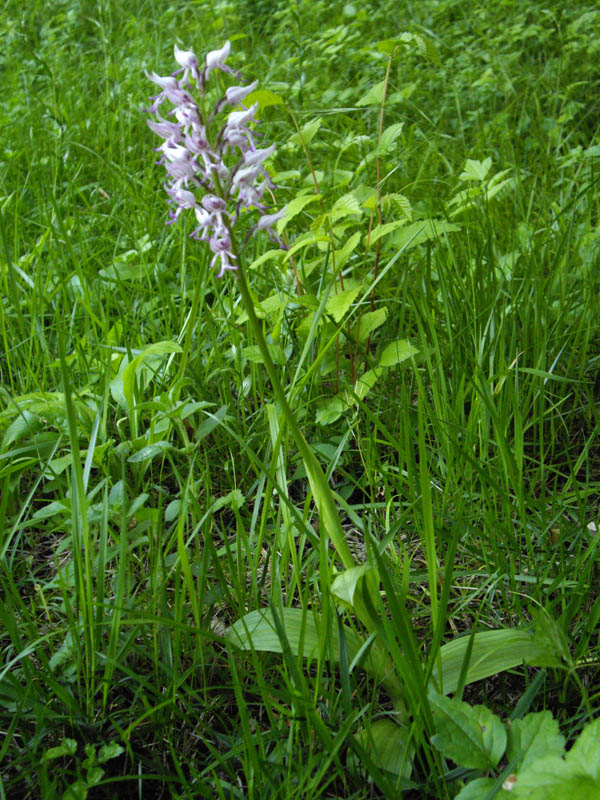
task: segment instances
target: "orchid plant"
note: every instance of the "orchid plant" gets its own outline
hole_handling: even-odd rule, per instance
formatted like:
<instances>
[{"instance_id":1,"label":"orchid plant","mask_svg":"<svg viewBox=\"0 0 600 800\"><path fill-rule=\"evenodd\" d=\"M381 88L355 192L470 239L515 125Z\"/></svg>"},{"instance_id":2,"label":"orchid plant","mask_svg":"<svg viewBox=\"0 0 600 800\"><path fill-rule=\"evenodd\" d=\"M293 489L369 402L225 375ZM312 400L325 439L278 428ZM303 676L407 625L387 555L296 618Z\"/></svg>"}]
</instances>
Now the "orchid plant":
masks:
<instances>
[{"instance_id":1,"label":"orchid plant","mask_svg":"<svg viewBox=\"0 0 600 800\"><path fill-rule=\"evenodd\" d=\"M228 633L229 642L241 648L282 652L284 639L293 653L313 657L317 652L334 661L344 649L383 685L393 701L396 719L373 722L365 730L364 746L374 748L378 765L407 778L411 773L414 750L412 741L421 738L409 725L424 715L426 727L433 728L427 689L433 684L448 694L469 683L523 663L556 665L561 662L550 651L543 635L534 638L529 631L511 630L486 631L459 638L442 646L443 613L434 628L434 641L424 662L408 612L375 546L372 564L357 565L348 545L332 489L291 408L268 347L244 272L243 247L252 235L265 231L271 240L284 247L276 231L276 223L285 216L285 209L275 211L266 199L276 190L266 166L275 146L265 146L258 128L258 103L250 104L258 82L244 84L242 76L226 63L231 51L229 41L221 49L208 52L202 65L192 50L174 49L178 70L166 78L153 73L147 77L160 88L148 110L150 128L164 140L157 149L167 174L165 189L172 206L169 223L175 222L184 212L193 211L198 224L190 236L207 243L212 253L211 268L219 266L218 279L231 272L240 294L280 411L302 457L319 516L321 543L325 554L330 540L344 569L331 582L329 588L338 605L351 609L370 634L368 638L343 624L336 633L326 622L327 614L307 616L305 609L289 608L251 611L235 623ZM215 102L209 83L214 72L221 72L235 80ZM445 585L443 606L448 601L449 573ZM387 751L396 753L394 764L386 762ZM240 247L239 230L246 230ZM172 106L165 114L165 102Z\"/></svg>"},{"instance_id":2,"label":"orchid plant","mask_svg":"<svg viewBox=\"0 0 600 800\"><path fill-rule=\"evenodd\" d=\"M258 147L262 143L257 118L258 103L247 105L259 83L244 84L241 74L225 63L231 53L228 40L221 49L208 52L202 65L192 50L182 50L175 44L174 52L179 68L170 76L162 77L153 72L146 76L161 89L147 110L151 117L147 125L164 140L157 149L167 173L165 190L173 206L169 222L175 222L184 211L193 211L198 224L191 236L208 244L213 254L211 267L219 266L218 278L233 271L261 355L281 411L303 459L313 495L319 512L322 532L331 539L341 562L347 569L355 566L340 520L333 494L318 461L301 431L289 404L267 345L245 277L242 258L243 250L237 239L238 230L249 215L259 214L244 240L264 230L274 243L285 246L275 231L275 223L285 215L285 208L275 212L265 201L267 195L273 196L274 185L265 166L275 149L274 145ZM229 87L215 102L210 102L209 82L214 71L220 71L240 83ZM165 102L173 107L165 114Z\"/></svg>"}]
</instances>

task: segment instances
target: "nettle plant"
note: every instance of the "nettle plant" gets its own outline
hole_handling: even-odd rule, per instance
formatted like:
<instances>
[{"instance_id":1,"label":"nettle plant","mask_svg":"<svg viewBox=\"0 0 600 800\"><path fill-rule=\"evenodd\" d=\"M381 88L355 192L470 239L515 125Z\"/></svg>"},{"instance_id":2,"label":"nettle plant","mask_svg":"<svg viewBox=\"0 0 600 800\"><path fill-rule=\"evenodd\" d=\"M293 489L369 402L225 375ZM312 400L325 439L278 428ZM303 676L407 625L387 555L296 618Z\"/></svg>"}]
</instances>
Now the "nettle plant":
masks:
<instances>
[{"instance_id":1,"label":"nettle plant","mask_svg":"<svg viewBox=\"0 0 600 800\"><path fill-rule=\"evenodd\" d=\"M384 221L379 212L384 203L378 188L374 195L366 193L362 205L355 192L343 195L329 210L323 206L311 229L286 246L281 237L285 225L311 203L322 201L321 195L300 193L283 209L274 209L274 184L267 169L276 149L260 136L257 82L246 84L228 64L230 42L199 60L193 51L174 49L179 68L171 77L148 76L160 89L148 111L150 128L164 140L157 150L167 173L165 189L172 206L171 223L185 213L194 214L197 224L191 236L210 247L211 265L224 282L222 291L238 291L244 306L240 319L248 322L274 394L280 427L287 427L302 458L319 519L319 536L297 513L285 491L286 475L274 478L287 518L304 529L320 554L321 607L306 609L277 606L254 610L237 621L226 634L229 642L240 649L283 653L292 674L297 674L296 658L339 663L351 712L349 674L363 668L384 688L394 710L362 726L351 742L359 756L386 772L409 782L417 749L425 746L427 762L444 773L436 749L427 745L435 729L430 691L460 694L465 685L523 664L572 668L568 647L557 650L553 623L546 618L533 631L510 629L470 633L442 646L456 539L446 554L443 581L432 526L423 545L426 554L430 592L431 635L428 653L422 651L405 604L408 563L394 565L405 574L400 588L385 548L369 537L359 520L352 520L365 533L366 561L358 564L349 547L340 516L352 512L332 490L317 457L301 430L298 416L280 378L272 344L267 343L261 320L268 322L276 304L256 301L249 286L244 255L250 238L264 231L277 246L253 261L253 270L269 259L294 272L293 255L314 245L328 252L327 261L317 258L308 273L324 265L321 294L308 294L298 299L311 313L301 324L314 336L320 324L329 337L325 351L345 332L359 345L385 320L386 312L371 310L359 321L348 321L408 247L458 228L452 223L430 220L411 222L410 203L400 196L388 199L388 210L403 209L400 220ZM343 413L351 402L364 396L385 368L406 359L417 351L400 339L385 350L378 365L361 376L325 410L328 421ZM380 254L378 243L391 234L397 235L394 256L359 279L343 277L343 268L360 243ZM398 122L384 130L381 116L377 146L369 163L389 151L402 129ZM315 709L304 708L322 739L333 747L331 736ZM385 82L365 99L364 105L385 101ZM305 146L319 123L297 130L298 142ZM359 229L364 209L376 212L366 232ZM215 72L233 83L223 92L212 79ZM270 426L274 406L267 404ZM350 723L364 716L359 708ZM289 533L289 547L294 548L294 535ZM187 559L183 548L178 558Z\"/></svg>"}]
</instances>

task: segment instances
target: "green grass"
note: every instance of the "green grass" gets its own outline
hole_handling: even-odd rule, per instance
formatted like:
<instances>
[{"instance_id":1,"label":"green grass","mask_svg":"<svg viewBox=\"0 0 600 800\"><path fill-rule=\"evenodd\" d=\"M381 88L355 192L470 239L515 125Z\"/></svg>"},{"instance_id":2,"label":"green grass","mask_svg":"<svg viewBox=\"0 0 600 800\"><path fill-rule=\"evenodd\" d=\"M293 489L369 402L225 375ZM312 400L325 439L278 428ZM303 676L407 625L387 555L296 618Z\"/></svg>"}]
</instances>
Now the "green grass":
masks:
<instances>
[{"instance_id":1,"label":"green grass","mask_svg":"<svg viewBox=\"0 0 600 800\"><path fill-rule=\"evenodd\" d=\"M598 370L600 273L598 48L600 16L593 3L461 3L450 0L355 3L254 1L224 2L10 2L0 25L3 83L0 194L0 798L312 798L453 797L468 778L432 746L433 722L425 690L444 643L474 631L526 628L541 608L535 635L551 637L562 662L506 668L473 683L461 669L457 695L506 717L549 709L570 743L598 712L600 649ZM371 567L375 653L394 665L396 676L384 685L353 661L350 633L365 637L358 596L354 610L336 594L336 563L312 502L301 457L284 427L231 275L217 282L205 247L189 238L191 219L168 227L162 168L154 165L156 141L141 110L153 90L143 71L172 72L174 41L201 54L232 40L231 63L282 99L262 112L264 137L279 148L272 164L279 207L303 195L311 200L285 227L294 258L274 257L247 271L280 372L299 423L331 481L354 559ZM227 631L247 613L270 608L278 644L268 650L235 648ZM306 661L290 620L292 608L321 615L314 658ZM383 721L401 736L415 768L387 763L375 738ZM357 384L393 342L407 340L418 353L383 369L368 392ZM253 240L244 254L249 265L270 248L266 238ZM393 689L409 689L404 718ZM377 225L405 220L376 241ZM122 373L137 357L130 389ZM435 219L424 235L417 223Z\"/></svg>"}]
</instances>

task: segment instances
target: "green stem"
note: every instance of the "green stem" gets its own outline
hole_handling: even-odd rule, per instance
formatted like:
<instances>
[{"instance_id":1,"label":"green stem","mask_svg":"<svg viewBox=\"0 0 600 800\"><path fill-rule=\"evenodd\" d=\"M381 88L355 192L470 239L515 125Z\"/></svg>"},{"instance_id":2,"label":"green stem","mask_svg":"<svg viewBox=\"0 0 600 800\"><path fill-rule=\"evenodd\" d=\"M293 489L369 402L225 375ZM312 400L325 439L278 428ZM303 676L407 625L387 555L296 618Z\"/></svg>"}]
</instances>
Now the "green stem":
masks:
<instances>
[{"instance_id":1,"label":"green stem","mask_svg":"<svg viewBox=\"0 0 600 800\"><path fill-rule=\"evenodd\" d=\"M321 467L298 425L278 376L278 372L272 359L263 333L261 324L255 312L254 303L240 263L239 253L236 252L238 267L236 274L238 284L247 315L260 351L276 398L283 413L289 430L303 459L313 496L318 509L321 527L330 538L341 561L346 568L354 567L355 563L345 538L334 497Z\"/></svg>"}]
</instances>

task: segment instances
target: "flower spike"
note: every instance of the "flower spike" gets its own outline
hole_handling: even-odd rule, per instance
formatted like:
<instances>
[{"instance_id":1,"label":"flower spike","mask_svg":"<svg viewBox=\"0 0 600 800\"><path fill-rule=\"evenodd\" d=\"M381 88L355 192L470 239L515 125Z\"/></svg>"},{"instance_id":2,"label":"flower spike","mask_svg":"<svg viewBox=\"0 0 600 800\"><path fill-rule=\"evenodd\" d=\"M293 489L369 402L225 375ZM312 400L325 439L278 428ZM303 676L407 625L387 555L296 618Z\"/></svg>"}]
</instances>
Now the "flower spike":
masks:
<instances>
[{"instance_id":1,"label":"flower spike","mask_svg":"<svg viewBox=\"0 0 600 800\"><path fill-rule=\"evenodd\" d=\"M154 72L146 76L160 88L160 94L154 97L149 112L153 117L147 124L164 141L157 149L161 155L160 162L167 172L166 192L175 206L169 222L175 222L183 211L193 209L198 225L190 236L207 242L213 253L211 267L220 262L219 278L228 271L239 269L233 242L233 228L240 218L240 211L257 211L260 219L251 229L252 234L265 230L272 240L283 246L272 228L285 212L270 213L262 201L265 190L275 188L263 164L274 154L274 145L257 149L254 143L255 133L250 126L255 124L258 104L245 108L242 103L258 86L258 81L228 87L209 115L204 112L210 73L216 69L238 76L225 62L230 54L231 45L228 40L221 49L207 52L202 70L193 50L183 50L174 44L174 55L179 68L172 76L161 77ZM166 101L173 105L167 120L159 115L159 107ZM226 105L243 108L231 111L223 122L216 123ZM193 96L198 91L201 103Z\"/></svg>"}]
</instances>

